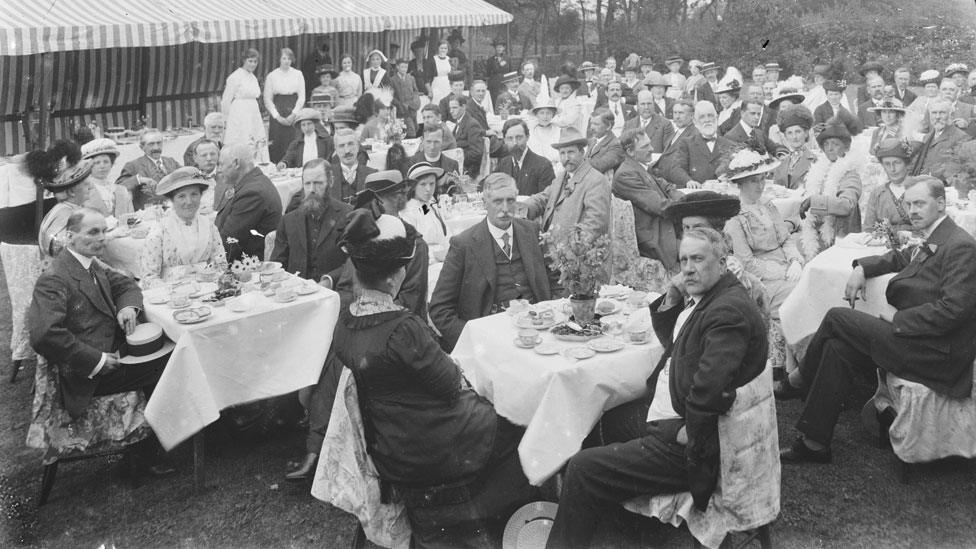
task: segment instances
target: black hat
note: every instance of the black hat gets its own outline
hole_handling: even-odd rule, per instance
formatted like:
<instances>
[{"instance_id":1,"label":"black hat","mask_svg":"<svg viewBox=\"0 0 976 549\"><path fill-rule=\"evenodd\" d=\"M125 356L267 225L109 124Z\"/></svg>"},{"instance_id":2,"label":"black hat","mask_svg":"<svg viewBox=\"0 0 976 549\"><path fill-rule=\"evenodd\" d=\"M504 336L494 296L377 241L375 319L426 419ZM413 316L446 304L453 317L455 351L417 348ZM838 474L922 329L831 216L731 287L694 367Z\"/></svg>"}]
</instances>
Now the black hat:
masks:
<instances>
[{"instance_id":1,"label":"black hat","mask_svg":"<svg viewBox=\"0 0 976 549\"><path fill-rule=\"evenodd\" d=\"M449 82L461 81L461 82L465 81L465 73L462 71L450 71L448 74L448 78Z\"/></svg>"},{"instance_id":2,"label":"black hat","mask_svg":"<svg viewBox=\"0 0 976 549\"><path fill-rule=\"evenodd\" d=\"M412 50L421 49L426 46L426 40L423 38L418 38L412 42L411 41L410 48Z\"/></svg>"},{"instance_id":3,"label":"black hat","mask_svg":"<svg viewBox=\"0 0 976 549\"><path fill-rule=\"evenodd\" d=\"M730 219L738 214L740 210L740 200L734 196L726 195L711 191L699 191L681 197L666 207L663 212L666 218L678 222L685 217L691 216L714 217Z\"/></svg>"},{"instance_id":4,"label":"black hat","mask_svg":"<svg viewBox=\"0 0 976 549\"><path fill-rule=\"evenodd\" d=\"M367 175L365 179L365 189L357 193L355 197L355 206L358 208L363 207L380 194L400 188L405 188L402 174L397 170L384 170Z\"/></svg>"},{"instance_id":5,"label":"black hat","mask_svg":"<svg viewBox=\"0 0 976 549\"><path fill-rule=\"evenodd\" d=\"M415 229L395 216L380 213L373 208L358 208L348 213L340 245L347 253L356 268L368 271L380 271L397 268L408 264L415 255L417 233Z\"/></svg>"},{"instance_id":6,"label":"black hat","mask_svg":"<svg viewBox=\"0 0 976 549\"><path fill-rule=\"evenodd\" d=\"M907 140L903 140L893 137L881 139L875 149L874 154L879 162L884 158L889 157L895 157L903 159L906 163L910 161L914 152L913 148Z\"/></svg>"},{"instance_id":7,"label":"black hat","mask_svg":"<svg viewBox=\"0 0 976 549\"><path fill-rule=\"evenodd\" d=\"M814 121L814 116L808 108L802 105L787 105L780 109L777 115L777 125L781 131L785 131L788 127L798 126L808 131L813 127Z\"/></svg>"},{"instance_id":8,"label":"black hat","mask_svg":"<svg viewBox=\"0 0 976 549\"><path fill-rule=\"evenodd\" d=\"M833 80L829 79L824 82L823 87L825 91L845 92L847 85L846 80Z\"/></svg>"},{"instance_id":9,"label":"black hat","mask_svg":"<svg viewBox=\"0 0 976 549\"><path fill-rule=\"evenodd\" d=\"M90 161L82 160L81 162L64 170L54 181L42 181L43 187L47 190L55 193L65 191L85 181L92 174L92 165Z\"/></svg>"},{"instance_id":10,"label":"black hat","mask_svg":"<svg viewBox=\"0 0 976 549\"><path fill-rule=\"evenodd\" d=\"M455 41L459 41L462 45L465 41L462 35L459 27L452 29L447 38L447 42Z\"/></svg>"},{"instance_id":11,"label":"black hat","mask_svg":"<svg viewBox=\"0 0 976 549\"><path fill-rule=\"evenodd\" d=\"M337 78L338 73L335 69L334 65L330 64L321 64L316 69L316 75L319 76L326 73L330 74L332 78Z\"/></svg>"},{"instance_id":12,"label":"black hat","mask_svg":"<svg viewBox=\"0 0 976 549\"><path fill-rule=\"evenodd\" d=\"M837 117L833 117L825 123L824 127L816 137L817 144L822 147L825 141L830 138L836 138L845 143L849 147L852 142L852 133L843 120Z\"/></svg>"},{"instance_id":13,"label":"black hat","mask_svg":"<svg viewBox=\"0 0 976 549\"><path fill-rule=\"evenodd\" d=\"M558 92L561 85L565 84L569 84L574 90L578 88L580 84L579 80L573 77L564 74L559 77L556 81L553 89Z\"/></svg>"}]
</instances>

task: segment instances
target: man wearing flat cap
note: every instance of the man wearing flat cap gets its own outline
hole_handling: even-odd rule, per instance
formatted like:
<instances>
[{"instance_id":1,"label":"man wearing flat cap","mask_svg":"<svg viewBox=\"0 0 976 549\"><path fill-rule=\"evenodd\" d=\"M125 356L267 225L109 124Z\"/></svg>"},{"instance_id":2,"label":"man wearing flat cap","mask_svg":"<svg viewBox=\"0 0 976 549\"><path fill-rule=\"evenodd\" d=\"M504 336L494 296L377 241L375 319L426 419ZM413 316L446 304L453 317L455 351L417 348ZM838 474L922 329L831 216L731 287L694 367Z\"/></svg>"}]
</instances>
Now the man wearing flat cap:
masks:
<instances>
[{"instance_id":1,"label":"man wearing flat cap","mask_svg":"<svg viewBox=\"0 0 976 549\"><path fill-rule=\"evenodd\" d=\"M332 139L321 124L321 115L318 110L310 108L300 108L295 113L295 119L293 124L299 128L300 134L289 145L283 158L278 164L278 169L301 167L313 159L327 159L332 156L334 148Z\"/></svg>"}]
</instances>

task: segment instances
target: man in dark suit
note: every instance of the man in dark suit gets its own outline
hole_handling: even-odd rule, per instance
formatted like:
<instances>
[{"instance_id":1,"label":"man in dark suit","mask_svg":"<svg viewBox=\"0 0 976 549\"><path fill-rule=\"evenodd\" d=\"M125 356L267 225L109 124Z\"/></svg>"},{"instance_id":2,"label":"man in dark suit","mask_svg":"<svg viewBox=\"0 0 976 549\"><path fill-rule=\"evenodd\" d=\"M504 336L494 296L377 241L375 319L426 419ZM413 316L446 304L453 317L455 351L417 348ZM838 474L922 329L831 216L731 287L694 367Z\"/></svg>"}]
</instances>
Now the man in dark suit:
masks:
<instances>
[{"instance_id":1,"label":"man in dark suit","mask_svg":"<svg viewBox=\"0 0 976 549\"><path fill-rule=\"evenodd\" d=\"M317 159L305 164L302 175L303 197L300 206L284 215L277 229L272 260L280 262L287 272L299 271L303 278L324 283L331 288L341 272L347 254L338 245L347 214L353 209L350 205L333 199L329 194L329 188L335 183L335 175L328 161Z\"/></svg>"},{"instance_id":2,"label":"man in dark suit","mask_svg":"<svg viewBox=\"0 0 976 549\"><path fill-rule=\"evenodd\" d=\"M591 114L590 121L590 128L591 136L585 152L585 158L592 167L604 175L608 175L619 166L625 157L624 152L617 138L611 130L615 121L614 115L608 109L598 109Z\"/></svg>"},{"instance_id":3,"label":"man in dark suit","mask_svg":"<svg viewBox=\"0 0 976 549\"><path fill-rule=\"evenodd\" d=\"M470 88L470 96L465 106L465 112L472 120L476 121L481 128L487 131L488 127L487 120L487 113L482 106L482 103L488 94L488 89L486 83L482 80L474 80Z\"/></svg>"},{"instance_id":4,"label":"man in dark suit","mask_svg":"<svg viewBox=\"0 0 976 549\"><path fill-rule=\"evenodd\" d=\"M200 168L195 163L194 156L196 147L201 141L208 140L215 142L219 149L222 145L223 138L226 122L223 114L219 112L211 112L206 115L204 119L204 135L188 145L185 151L183 161L184 166L194 166Z\"/></svg>"},{"instance_id":5,"label":"man in dark suit","mask_svg":"<svg viewBox=\"0 0 976 549\"><path fill-rule=\"evenodd\" d=\"M498 95L504 91L504 86L502 82L502 76L512 70L508 56L506 54L506 44L499 39L495 39L492 44L495 50L495 55L486 60L485 69L485 75L487 79L488 88L491 93L493 101L497 102Z\"/></svg>"},{"instance_id":6,"label":"man in dark suit","mask_svg":"<svg viewBox=\"0 0 976 549\"><path fill-rule=\"evenodd\" d=\"M631 129L638 129L644 131L651 140L654 153L662 154L669 142L674 129L668 120L654 112L654 103L653 96L650 91L643 90L637 93L637 110L638 116L627 121L624 126L624 130Z\"/></svg>"},{"instance_id":7,"label":"man in dark suit","mask_svg":"<svg viewBox=\"0 0 976 549\"><path fill-rule=\"evenodd\" d=\"M671 122L670 135L668 139L662 138L666 128L662 126L660 130L662 135L660 139L664 144L663 155L667 155L673 152L676 148L679 139L686 139L698 133L694 126L694 104L687 100L677 100L672 109L673 119ZM652 138L652 143L656 140Z\"/></svg>"},{"instance_id":8,"label":"man in dark suit","mask_svg":"<svg viewBox=\"0 0 976 549\"><path fill-rule=\"evenodd\" d=\"M446 132L436 126L432 127L425 127L423 138L420 149L409 160L411 166L419 162L428 162L433 166L441 168L443 172L437 180L437 188L439 193L447 193L451 186L456 183L455 178L461 173L457 161L442 154L442 143Z\"/></svg>"},{"instance_id":9,"label":"man in dark suit","mask_svg":"<svg viewBox=\"0 0 976 549\"><path fill-rule=\"evenodd\" d=\"M650 305L654 331L666 350L647 382L648 397L625 405L631 419L606 446L585 449L570 459L566 469L559 506L546 547L551 549L588 548L601 516L632 497L691 491L696 509L705 511L718 480L720 457L717 419L732 407L737 389L762 373L767 357L767 330L760 311L733 273L727 272L724 237L712 228L687 230L680 244L681 282Z\"/></svg>"},{"instance_id":10,"label":"man in dark suit","mask_svg":"<svg viewBox=\"0 0 976 549\"><path fill-rule=\"evenodd\" d=\"M864 295L866 279L889 273L897 273L887 284L886 299L897 310L893 315L883 314L878 317L843 307L830 309L814 335L801 367L776 386L777 398L807 397L804 409L797 426L802 435L792 446L781 453L781 460L827 462L831 459L830 446L834 426L855 378L874 374L877 368L928 387L951 398L968 398L972 391L973 363L976 352L976 282L971 271L976 258L976 240L946 216L944 185L933 177L907 178L903 201L914 229L925 236L920 245L858 260L845 288L845 297L851 304Z\"/></svg>"},{"instance_id":11,"label":"man in dark suit","mask_svg":"<svg viewBox=\"0 0 976 549\"><path fill-rule=\"evenodd\" d=\"M613 114L614 118L613 131L614 135L619 136L622 132L627 121L632 119L637 116L637 112L634 106L630 105L622 96L622 84L615 80L608 83L606 87L606 104L603 106ZM598 105L596 109L601 108Z\"/></svg>"},{"instance_id":12,"label":"man in dark suit","mask_svg":"<svg viewBox=\"0 0 976 549\"><path fill-rule=\"evenodd\" d=\"M929 101L928 110L931 130L917 147L917 152L910 171L911 175L929 174L942 179L946 165L952 158L954 149L961 143L972 139L967 133L950 123L952 105L947 99L940 97Z\"/></svg>"},{"instance_id":13,"label":"man in dark suit","mask_svg":"<svg viewBox=\"0 0 976 549\"><path fill-rule=\"evenodd\" d=\"M511 118L503 125L503 135L509 155L498 161L495 171L511 176L515 181L519 195L530 196L542 191L552 183L555 177L551 162L530 150L527 145L529 129L522 118Z\"/></svg>"},{"instance_id":14,"label":"man in dark suit","mask_svg":"<svg viewBox=\"0 0 976 549\"><path fill-rule=\"evenodd\" d=\"M131 193L134 210L142 210L146 204L161 200L154 192L155 186L163 177L181 166L175 159L162 156L162 134L155 130L149 130L140 137L140 148L144 151L144 155L125 164L116 183L124 186Z\"/></svg>"},{"instance_id":15,"label":"man in dark suit","mask_svg":"<svg viewBox=\"0 0 976 549\"><path fill-rule=\"evenodd\" d=\"M411 137L417 135L417 111L420 107L418 86L414 76L408 72L408 61L400 58L396 63L396 70L389 79L393 90L393 105L396 109L397 117L404 121L406 136Z\"/></svg>"},{"instance_id":16,"label":"man in dark suit","mask_svg":"<svg viewBox=\"0 0 976 549\"><path fill-rule=\"evenodd\" d=\"M36 283L27 316L31 346L56 368L60 382L60 396L65 410L74 418L82 416L93 397L138 389L152 390L165 366L165 361L153 361L138 365L119 364L119 351L126 338L136 327L138 314L143 306L141 290L134 280L105 267L95 258L104 252L106 226L104 217L96 211L82 208L70 215L67 226L68 243Z\"/></svg>"},{"instance_id":17,"label":"man in dark suit","mask_svg":"<svg viewBox=\"0 0 976 549\"><path fill-rule=\"evenodd\" d=\"M467 97L450 97L449 104L452 118L456 124L453 133L458 147L462 149L464 153L463 172L473 178L477 178L480 173L482 159L484 152L484 143L485 131L466 111Z\"/></svg>"},{"instance_id":18,"label":"man in dark suit","mask_svg":"<svg viewBox=\"0 0 976 549\"><path fill-rule=\"evenodd\" d=\"M721 108L714 90L719 89L719 83L718 78L719 68L714 62L706 62L701 67L701 75L705 78L695 89L693 95L692 100L696 102L705 101L711 102L716 109Z\"/></svg>"},{"instance_id":19,"label":"man in dark suit","mask_svg":"<svg viewBox=\"0 0 976 549\"><path fill-rule=\"evenodd\" d=\"M669 272L675 272L677 267L677 240L674 224L663 217L663 209L682 195L666 180L651 175L647 167L651 160L652 151L649 138L642 132L632 129L624 132L619 140L626 153L626 158L614 174L612 186L612 193L619 198L630 201L633 207L637 240L640 255L660 261Z\"/></svg>"},{"instance_id":20,"label":"man in dark suit","mask_svg":"<svg viewBox=\"0 0 976 549\"><path fill-rule=\"evenodd\" d=\"M277 228L281 218L283 208L278 191L264 173L254 165L252 149L246 145L232 145L222 149L218 166L219 178L231 196L225 200L217 214L216 225L224 242L229 262L235 260L244 254L264 259L265 235ZM229 237L237 240L237 244L231 244L226 241Z\"/></svg>"},{"instance_id":21,"label":"man in dark suit","mask_svg":"<svg viewBox=\"0 0 976 549\"><path fill-rule=\"evenodd\" d=\"M697 132L686 139L679 140L675 151L663 158L659 168L666 179L679 188L701 188L703 182L716 179L719 174L721 157L737 145L733 142L717 135L717 115L714 105L706 101L700 101L695 107L695 125Z\"/></svg>"},{"instance_id":22,"label":"man in dark suit","mask_svg":"<svg viewBox=\"0 0 976 549\"><path fill-rule=\"evenodd\" d=\"M909 69L905 67L900 67L894 71L894 78L895 98L899 99L904 107L908 107L918 96L908 88L911 82L911 73Z\"/></svg>"},{"instance_id":23,"label":"man in dark suit","mask_svg":"<svg viewBox=\"0 0 976 549\"><path fill-rule=\"evenodd\" d=\"M330 159L330 163L337 177L329 190L332 198L342 202L351 203L357 193L363 190L366 177L377 171L360 161L360 151L358 138L354 130L344 128L336 131L334 137L335 155Z\"/></svg>"},{"instance_id":24,"label":"man in dark suit","mask_svg":"<svg viewBox=\"0 0 976 549\"><path fill-rule=\"evenodd\" d=\"M866 81L865 89L868 95L868 99L859 104L857 110L857 115L862 127L874 127L878 126L879 120L877 115L874 111L870 110L873 107L880 107L884 100L884 90L885 84L883 79L879 76L871 76Z\"/></svg>"},{"instance_id":25,"label":"man in dark suit","mask_svg":"<svg viewBox=\"0 0 976 549\"><path fill-rule=\"evenodd\" d=\"M546 266L539 240L539 226L530 221L514 218L517 192L514 180L508 175L496 173L486 177L484 188L485 205L487 210L486 220L451 238L451 244L431 299L430 318L442 335L445 348L453 349L466 321L486 316L505 309L511 300L524 299L534 303L551 299Z\"/></svg>"},{"instance_id":26,"label":"man in dark suit","mask_svg":"<svg viewBox=\"0 0 976 549\"><path fill-rule=\"evenodd\" d=\"M738 123L723 136L731 141L743 144L761 154L770 153L775 149L775 145L761 128L760 124L764 107L762 103L747 99L742 102Z\"/></svg>"},{"instance_id":27,"label":"man in dark suit","mask_svg":"<svg viewBox=\"0 0 976 549\"><path fill-rule=\"evenodd\" d=\"M962 130L971 136L976 137L976 107L971 103L963 101L962 89L952 79L944 79L940 85L940 96L951 103L951 108L949 118L949 123Z\"/></svg>"}]
</instances>

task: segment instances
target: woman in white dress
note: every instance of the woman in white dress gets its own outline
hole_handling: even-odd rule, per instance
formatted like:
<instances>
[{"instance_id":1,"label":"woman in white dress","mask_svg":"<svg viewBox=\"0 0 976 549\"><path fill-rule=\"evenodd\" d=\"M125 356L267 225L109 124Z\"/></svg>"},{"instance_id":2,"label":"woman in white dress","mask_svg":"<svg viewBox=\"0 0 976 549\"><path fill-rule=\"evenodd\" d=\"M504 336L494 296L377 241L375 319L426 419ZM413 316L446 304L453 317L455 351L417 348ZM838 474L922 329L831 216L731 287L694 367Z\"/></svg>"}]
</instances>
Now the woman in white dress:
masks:
<instances>
[{"instance_id":1,"label":"woman in white dress","mask_svg":"<svg viewBox=\"0 0 976 549\"><path fill-rule=\"evenodd\" d=\"M336 103L336 108L343 107L353 107L356 102L363 93L363 83L359 75L352 71L353 61L351 56L345 55L340 59L341 72L333 82L338 91L338 97Z\"/></svg>"},{"instance_id":2,"label":"woman in white dress","mask_svg":"<svg viewBox=\"0 0 976 549\"><path fill-rule=\"evenodd\" d=\"M90 178L94 188L85 206L100 212L104 215L117 217L134 211L131 196L125 187L117 184L108 178L110 172L119 153L114 141L106 138L93 140L83 145L81 149L83 160L91 161L92 171Z\"/></svg>"},{"instance_id":3,"label":"woman in white dress","mask_svg":"<svg viewBox=\"0 0 976 549\"><path fill-rule=\"evenodd\" d=\"M415 227L429 247L430 252L429 257L431 263L444 261L449 244L446 225L442 214L439 210L435 193L438 178L443 174L443 170L427 162L418 162L409 169L407 177L413 186L410 192L412 195L401 212L401 218Z\"/></svg>"},{"instance_id":4,"label":"woman in white dress","mask_svg":"<svg viewBox=\"0 0 976 549\"><path fill-rule=\"evenodd\" d=\"M452 69L448 53L450 47L447 41L441 41L438 46L437 53L434 57L426 61L424 71L431 78L430 87L430 93L431 103L438 104L440 100L450 94L451 90L448 75Z\"/></svg>"},{"instance_id":5,"label":"woman in white dress","mask_svg":"<svg viewBox=\"0 0 976 549\"><path fill-rule=\"evenodd\" d=\"M221 110L225 117L226 123L223 145L245 144L254 148L256 161L265 163L268 159L268 141L258 104L258 100L261 95L260 87L254 72L258 65L260 58L259 51L249 48L245 53L241 65L227 78L221 104Z\"/></svg>"},{"instance_id":6,"label":"woman in white dress","mask_svg":"<svg viewBox=\"0 0 976 549\"><path fill-rule=\"evenodd\" d=\"M148 234L141 258L144 288L179 279L194 268L210 264L220 270L226 267L227 261L220 235L211 218L198 215L202 194L211 185L200 170L193 167L184 167L176 170L163 178L157 186L156 192L172 200L172 207Z\"/></svg>"},{"instance_id":7,"label":"woman in white dress","mask_svg":"<svg viewBox=\"0 0 976 549\"><path fill-rule=\"evenodd\" d=\"M584 115L582 102L576 93L581 84L577 79L563 74L557 80L554 87L556 94L555 104L559 112L553 119L552 124L560 128L574 127L585 135L587 128L587 121Z\"/></svg>"},{"instance_id":8,"label":"woman in white dress","mask_svg":"<svg viewBox=\"0 0 976 549\"><path fill-rule=\"evenodd\" d=\"M391 88L390 77L383 65L387 60L386 56L379 50L372 50L366 57L367 66L363 71L364 91L375 89Z\"/></svg>"},{"instance_id":9,"label":"woman in white dress","mask_svg":"<svg viewBox=\"0 0 976 549\"><path fill-rule=\"evenodd\" d=\"M559 163L559 152L550 145L558 141L560 128L553 123L553 118L561 112L551 99L544 103L537 104L531 111L537 122L536 127L531 130L527 145L529 149L555 164Z\"/></svg>"},{"instance_id":10,"label":"woman in white dress","mask_svg":"<svg viewBox=\"0 0 976 549\"><path fill-rule=\"evenodd\" d=\"M288 146L294 138L296 132L292 126L294 118L293 112L305 105L305 80L301 71L293 67L295 56L290 48L280 49L279 67L270 72L265 79L264 96L264 105L270 116L268 132L269 148L269 158L272 163L277 163L284 157Z\"/></svg>"}]
</instances>

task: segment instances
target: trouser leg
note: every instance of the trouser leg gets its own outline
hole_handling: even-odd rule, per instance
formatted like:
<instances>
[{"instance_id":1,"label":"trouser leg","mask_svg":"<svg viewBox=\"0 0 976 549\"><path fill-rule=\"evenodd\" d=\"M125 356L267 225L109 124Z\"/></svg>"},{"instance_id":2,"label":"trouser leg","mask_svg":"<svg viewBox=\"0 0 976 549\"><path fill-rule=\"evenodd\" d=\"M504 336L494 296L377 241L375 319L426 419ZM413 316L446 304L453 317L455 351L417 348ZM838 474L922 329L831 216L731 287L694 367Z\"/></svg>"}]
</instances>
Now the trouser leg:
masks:
<instances>
[{"instance_id":1,"label":"trouser leg","mask_svg":"<svg viewBox=\"0 0 976 549\"><path fill-rule=\"evenodd\" d=\"M100 374L94 378L98 380L93 396L101 396L142 389L149 398L166 365L169 357L167 356L143 364L121 364L113 371L107 374Z\"/></svg>"},{"instance_id":2,"label":"trouser leg","mask_svg":"<svg viewBox=\"0 0 976 549\"><path fill-rule=\"evenodd\" d=\"M547 549L585 548L589 546L601 516L607 509L638 495L653 495L688 491L686 462L684 447L672 440L665 440L656 434L650 434L640 439L584 450L572 458L567 466L559 508L547 545Z\"/></svg>"}]
</instances>

